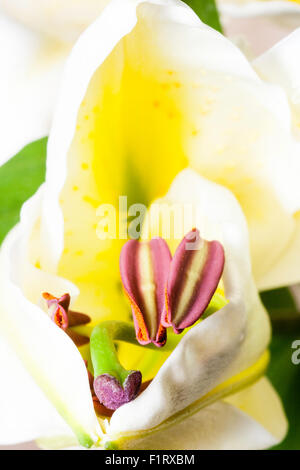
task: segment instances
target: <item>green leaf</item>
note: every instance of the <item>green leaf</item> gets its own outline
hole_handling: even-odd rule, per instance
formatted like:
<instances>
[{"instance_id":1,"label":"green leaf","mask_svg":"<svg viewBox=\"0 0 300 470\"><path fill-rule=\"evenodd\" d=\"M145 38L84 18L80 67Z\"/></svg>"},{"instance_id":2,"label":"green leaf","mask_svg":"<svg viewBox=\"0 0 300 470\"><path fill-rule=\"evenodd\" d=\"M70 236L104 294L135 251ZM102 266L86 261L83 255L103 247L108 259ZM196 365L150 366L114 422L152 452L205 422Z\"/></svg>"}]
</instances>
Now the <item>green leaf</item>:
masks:
<instances>
[{"instance_id":1,"label":"green leaf","mask_svg":"<svg viewBox=\"0 0 300 470\"><path fill-rule=\"evenodd\" d=\"M300 450L300 402L299 398L300 386L300 364L296 365L292 363L292 355L295 350L291 347L296 338L300 340L300 328L291 333L287 334L281 333L274 334L271 346L271 362L267 374L282 400L289 423L289 429L287 437L282 443L275 447L275 449L288 450Z\"/></svg>"},{"instance_id":2,"label":"green leaf","mask_svg":"<svg viewBox=\"0 0 300 470\"><path fill-rule=\"evenodd\" d=\"M275 447L275 449L289 450L300 449L300 402L299 398L300 384L300 365L293 364L292 359L292 354L296 350L292 349L292 344L295 340L300 339L300 315L291 291L288 287L271 290L261 293L261 299L269 313L272 321L273 332L273 336L270 348L271 352L271 360L267 374L281 398L285 409L289 424L289 429L287 437L282 443Z\"/></svg>"},{"instance_id":3,"label":"green leaf","mask_svg":"<svg viewBox=\"0 0 300 470\"><path fill-rule=\"evenodd\" d=\"M294 331L295 329L300 328L300 313L292 292L289 287L282 288L266 291L260 294L262 302L269 313L272 321L274 331L283 333L283 331L288 332Z\"/></svg>"},{"instance_id":4,"label":"green leaf","mask_svg":"<svg viewBox=\"0 0 300 470\"><path fill-rule=\"evenodd\" d=\"M19 215L22 204L30 197L32 196L45 179L46 157L46 149L47 139L45 138L28 145L14 157L0 168L0 244L7 233L19 220Z\"/></svg>"},{"instance_id":5,"label":"green leaf","mask_svg":"<svg viewBox=\"0 0 300 470\"><path fill-rule=\"evenodd\" d=\"M223 33L222 25L221 24L218 11L217 9L215 0L184 0L186 4L188 4L195 12L203 22L218 31Z\"/></svg>"}]
</instances>

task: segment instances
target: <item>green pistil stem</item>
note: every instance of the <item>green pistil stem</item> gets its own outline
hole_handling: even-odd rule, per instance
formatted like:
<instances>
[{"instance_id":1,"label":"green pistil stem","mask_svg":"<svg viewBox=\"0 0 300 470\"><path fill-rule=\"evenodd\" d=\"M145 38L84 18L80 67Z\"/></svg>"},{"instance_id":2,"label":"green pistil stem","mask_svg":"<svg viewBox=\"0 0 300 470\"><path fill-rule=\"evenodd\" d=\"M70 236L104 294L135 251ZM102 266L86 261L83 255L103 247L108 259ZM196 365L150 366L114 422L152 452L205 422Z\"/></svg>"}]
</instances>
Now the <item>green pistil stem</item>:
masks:
<instances>
[{"instance_id":1,"label":"green pistil stem","mask_svg":"<svg viewBox=\"0 0 300 470\"><path fill-rule=\"evenodd\" d=\"M103 374L109 374L113 376L122 384L128 375L129 372L124 369L120 363L117 354L114 344L114 340L116 340L116 333L118 330L118 322L108 321L99 324L98 326L94 328L90 339L91 358L94 370L94 376L97 377Z\"/></svg>"},{"instance_id":2,"label":"green pistil stem","mask_svg":"<svg viewBox=\"0 0 300 470\"><path fill-rule=\"evenodd\" d=\"M129 323L117 321L107 321L101 323L94 328L90 339L91 357L94 370L94 376L97 377L103 374L109 374L115 377L122 385L130 372L123 368L119 361L115 347L114 341L122 341L146 348L154 351L158 351L158 348L152 344L142 346L137 342L133 325ZM178 343L180 338L176 337L170 337L170 341L168 343L163 349L166 351L174 349Z\"/></svg>"},{"instance_id":3,"label":"green pistil stem","mask_svg":"<svg viewBox=\"0 0 300 470\"><path fill-rule=\"evenodd\" d=\"M172 333L168 334L167 343L161 348L157 348L154 344L150 344L141 346L136 339L135 330L133 325L129 323L118 321L106 321L101 323L93 329L90 341L91 357L94 370L94 376L97 377L103 374L109 374L113 376L123 385L126 378L133 371L128 371L120 364L114 343L114 341L122 341L154 351L160 351L164 352L173 351L182 337L191 327L184 332L183 335L176 335ZM214 313L218 310L225 306L228 302L222 295L215 293L208 307L201 318L205 318Z\"/></svg>"}]
</instances>

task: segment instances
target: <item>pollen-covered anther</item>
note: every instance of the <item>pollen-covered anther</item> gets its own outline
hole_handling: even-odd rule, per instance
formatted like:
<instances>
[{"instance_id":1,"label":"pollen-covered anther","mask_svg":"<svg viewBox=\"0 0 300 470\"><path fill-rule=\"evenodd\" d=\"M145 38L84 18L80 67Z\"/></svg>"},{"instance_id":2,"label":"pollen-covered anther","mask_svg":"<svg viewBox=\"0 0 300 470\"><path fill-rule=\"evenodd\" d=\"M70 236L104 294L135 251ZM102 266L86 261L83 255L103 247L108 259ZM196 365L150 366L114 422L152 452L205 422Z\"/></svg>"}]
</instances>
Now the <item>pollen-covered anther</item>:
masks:
<instances>
[{"instance_id":1,"label":"pollen-covered anther","mask_svg":"<svg viewBox=\"0 0 300 470\"><path fill-rule=\"evenodd\" d=\"M142 345L153 343L159 347L163 346L166 341L166 328L160 323L164 308L164 289L167 280L171 259L171 254L167 243L161 238L155 238L146 242L140 242L136 240L130 240L123 247L120 258L120 269L124 290L131 304L137 340Z\"/></svg>"},{"instance_id":2,"label":"pollen-covered anther","mask_svg":"<svg viewBox=\"0 0 300 470\"><path fill-rule=\"evenodd\" d=\"M137 396L141 386L142 378L140 371L130 371L130 372L122 384L117 378L110 374L102 374L94 379L94 389L95 393L98 398L100 403L110 410L115 410L124 404L130 402Z\"/></svg>"},{"instance_id":3,"label":"pollen-covered anther","mask_svg":"<svg viewBox=\"0 0 300 470\"><path fill-rule=\"evenodd\" d=\"M201 316L204 312L217 288L222 275L225 261L224 250L221 244L217 241L207 241L201 238L198 230L194 229L183 238L174 255L172 260L165 290L165 308L161 323L166 327L172 326L175 333L179 333L186 328L194 324Z\"/></svg>"}]
</instances>

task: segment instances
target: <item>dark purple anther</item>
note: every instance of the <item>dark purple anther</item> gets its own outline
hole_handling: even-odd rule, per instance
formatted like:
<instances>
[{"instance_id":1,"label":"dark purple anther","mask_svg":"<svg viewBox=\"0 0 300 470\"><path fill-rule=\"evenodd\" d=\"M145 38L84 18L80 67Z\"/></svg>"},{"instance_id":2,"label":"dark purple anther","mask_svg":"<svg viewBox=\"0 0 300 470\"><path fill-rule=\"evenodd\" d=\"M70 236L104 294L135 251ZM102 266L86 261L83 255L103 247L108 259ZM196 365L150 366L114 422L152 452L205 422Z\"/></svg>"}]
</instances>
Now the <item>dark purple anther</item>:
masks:
<instances>
[{"instance_id":1,"label":"dark purple anther","mask_svg":"<svg viewBox=\"0 0 300 470\"><path fill-rule=\"evenodd\" d=\"M136 397L140 389L142 378L141 372L137 371L132 371L127 377L124 381L123 388L119 381L113 376L109 374L103 374L94 379L94 390L100 402L108 409L115 410L122 405L131 401Z\"/></svg>"}]
</instances>

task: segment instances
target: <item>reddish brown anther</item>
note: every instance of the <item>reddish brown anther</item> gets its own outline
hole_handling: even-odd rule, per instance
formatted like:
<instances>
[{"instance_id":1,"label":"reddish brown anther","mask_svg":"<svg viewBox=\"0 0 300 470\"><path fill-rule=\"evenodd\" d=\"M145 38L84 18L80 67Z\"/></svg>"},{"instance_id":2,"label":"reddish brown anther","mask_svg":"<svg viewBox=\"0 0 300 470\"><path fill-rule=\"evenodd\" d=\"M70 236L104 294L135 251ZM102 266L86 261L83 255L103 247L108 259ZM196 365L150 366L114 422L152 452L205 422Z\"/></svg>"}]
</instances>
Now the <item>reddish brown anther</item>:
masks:
<instances>
[{"instance_id":1,"label":"reddish brown anther","mask_svg":"<svg viewBox=\"0 0 300 470\"><path fill-rule=\"evenodd\" d=\"M51 314L51 319L59 328L63 329L74 342L77 347L79 347L89 343L89 338L78 333L69 328L72 327L86 324L92 321L88 315L73 311L69 310L70 300L70 295L67 293L58 298L49 293L46 292L41 295L46 300L48 308Z\"/></svg>"},{"instance_id":2,"label":"reddish brown anther","mask_svg":"<svg viewBox=\"0 0 300 470\"><path fill-rule=\"evenodd\" d=\"M70 303L70 294L65 294L59 298L56 297L48 293L43 293L43 298L46 300L48 308L51 312L51 317L53 322L58 326L64 330L68 329L69 323L68 311Z\"/></svg>"},{"instance_id":3,"label":"reddish brown anther","mask_svg":"<svg viewBox=\"0 0 300 470\"><path fill-rule=\"evenodd\" d=\"M217 288L223 272L225 258L223 246L217 241L208 241L200 237L198 229L194 229L183 238L176 250L171 263L165 292L165 303L164 314L162 317L162 324L166 327L172 326L175 333L179 333L191 326L199 319L204 312Z\"/></svg>"},{"instance_id":4,"label":"reddish brown anther","mask_svg":"<svg viewBox=\"0 0 300 470\"><path fill-rule=\"evenodd\" d=\"M140 242L136 240L130 240L123 246L120 257L120 271L124 290L131 304L137 340L142 345L153 343L159 347L163 346L166 341L166 329L161 323L161 318L164 308L164 288L166 283L171 261L171 254L167 244L162 238L155 238L147 242Z\"/></svg>"},{"instance_id":5,"label":"reddish brown anther","mask_svg":"<svg viewBox=\"0 0 300 470\"><path fill-rule=\"evenodd\" d=\"M183 239L177 248L172 259L167 243L161 238L153 239L147 242L140 242L136 240L130 240L123 246L120 257L120 270L123 287L131 303L137 341L144 346L151 342L160 347L166 343L166 329L172 326L174 333L180 333L197 322L208 306L218 286L223 272L225 257L223 246L217 241L208 241L200 237L199 229L193 228Z\"/></svg>"}]
</instances>

